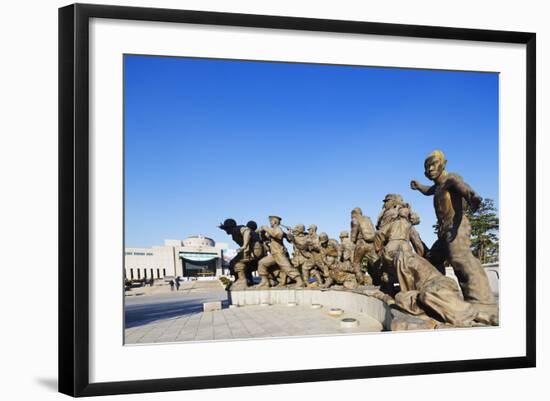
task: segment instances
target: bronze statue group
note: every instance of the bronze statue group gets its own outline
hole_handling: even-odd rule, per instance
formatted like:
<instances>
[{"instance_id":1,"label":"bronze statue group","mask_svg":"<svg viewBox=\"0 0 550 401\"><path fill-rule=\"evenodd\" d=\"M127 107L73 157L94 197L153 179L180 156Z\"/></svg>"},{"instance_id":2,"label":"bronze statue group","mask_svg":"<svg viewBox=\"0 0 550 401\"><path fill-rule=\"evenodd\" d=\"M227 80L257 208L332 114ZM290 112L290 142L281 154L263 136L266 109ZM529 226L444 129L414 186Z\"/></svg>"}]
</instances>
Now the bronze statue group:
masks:
<instances>
[{"instance_id":1,"label":"bronze statue group","mask_svg":"<svg viewBox=\"0 0 550 401\"><path fill-rule=\"evenodd\" d=\"M411 180L411 188L433 198L437 218L438 238L430 249L424 244L414 226L420 223L419 217L399 194L387 194L375 228L370 218L357 207L351 211L351 230L340 232L340 241L329 238L325 232L317 233L317 225L310 225L306 231L304 224L297 224L292 228L282 225L280 216L269 216L269 226L258 227L254 220L240 226L232 219L227 219L220 226L240 247L229 266L236 278L230 290L241 290L253 285L252 272L256 270L261 280L254 288L287 287L312 287L325 288L336 286L350 290L361 290L373 284L377 289L369 293L406 313L423 318L437 326L468 327L482 325L498 325L498 306L490 288L488 279L481 263L471 252L471 225L465 213L466 204L475 211L483 199L458 175L445 170L447 162L443 153L436 150L427 157L424 164L426 177L434 183L429 187ZM451 265L459 282L445 275L445 264ZM288 252L284 240L293 245L292 257Z\"/></svg>"}]
</instances>

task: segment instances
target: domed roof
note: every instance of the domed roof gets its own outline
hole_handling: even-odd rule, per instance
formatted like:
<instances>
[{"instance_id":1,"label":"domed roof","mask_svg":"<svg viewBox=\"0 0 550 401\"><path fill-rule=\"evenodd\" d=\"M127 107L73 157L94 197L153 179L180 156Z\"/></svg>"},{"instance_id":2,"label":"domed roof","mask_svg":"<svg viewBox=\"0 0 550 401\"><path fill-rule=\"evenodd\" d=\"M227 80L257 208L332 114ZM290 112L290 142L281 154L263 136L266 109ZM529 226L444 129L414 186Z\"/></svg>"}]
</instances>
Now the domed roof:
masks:
<instances>
[{"instance_id":1,"label":"domed roof","mask_svg":"<svg viewBox=\"0 0 550 401\"><path fill-rule=\"evenodd\" d=\"M189 236L187 239L183 240L183 246L188 247L215 247L215 242L213 239L206 237L202 235L197 235L195 236Z\"/></svg>"}]
</instances>

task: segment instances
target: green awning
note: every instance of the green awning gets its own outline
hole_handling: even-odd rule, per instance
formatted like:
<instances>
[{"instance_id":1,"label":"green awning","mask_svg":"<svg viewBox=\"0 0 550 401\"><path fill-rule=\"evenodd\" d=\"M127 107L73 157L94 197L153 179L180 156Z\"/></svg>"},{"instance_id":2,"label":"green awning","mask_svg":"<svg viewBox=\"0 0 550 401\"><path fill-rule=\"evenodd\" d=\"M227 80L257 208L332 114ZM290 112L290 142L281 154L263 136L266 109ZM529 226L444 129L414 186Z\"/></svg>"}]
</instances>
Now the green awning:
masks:
<instances>
[{"instance_id":1,"label":"green awning","mask_svg":"<svg viewBox=\"0 0 550 401\"><path fill-rule=\"evenodd\" d=\"M206 253L180 252L178 256L186 262L191 263L197 265L205 265L218 258L218 253Z\"/></svg>"}]
</instances>

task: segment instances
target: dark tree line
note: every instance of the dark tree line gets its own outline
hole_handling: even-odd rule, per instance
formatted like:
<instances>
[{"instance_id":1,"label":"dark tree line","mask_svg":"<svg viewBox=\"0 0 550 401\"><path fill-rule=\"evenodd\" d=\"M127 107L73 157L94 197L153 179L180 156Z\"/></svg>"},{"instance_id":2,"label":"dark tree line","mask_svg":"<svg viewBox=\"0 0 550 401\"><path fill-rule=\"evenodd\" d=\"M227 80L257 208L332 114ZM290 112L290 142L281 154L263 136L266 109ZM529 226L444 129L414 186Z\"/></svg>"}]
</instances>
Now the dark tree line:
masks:
<instances>
[{"instance_id":1,"label":"dark tree line","mask_svg":"<svg viewBox=\"0 0 550 401\"><path fill-rule=\"evenodd\" d=\"M468 207L466 213L471 223L472 229L472 251L475 256L479 258L482 263L498 262L499 258L499 217L493 200L488 198L483 200L476 212L472 212Z\"/></svg>"}]
</instances>

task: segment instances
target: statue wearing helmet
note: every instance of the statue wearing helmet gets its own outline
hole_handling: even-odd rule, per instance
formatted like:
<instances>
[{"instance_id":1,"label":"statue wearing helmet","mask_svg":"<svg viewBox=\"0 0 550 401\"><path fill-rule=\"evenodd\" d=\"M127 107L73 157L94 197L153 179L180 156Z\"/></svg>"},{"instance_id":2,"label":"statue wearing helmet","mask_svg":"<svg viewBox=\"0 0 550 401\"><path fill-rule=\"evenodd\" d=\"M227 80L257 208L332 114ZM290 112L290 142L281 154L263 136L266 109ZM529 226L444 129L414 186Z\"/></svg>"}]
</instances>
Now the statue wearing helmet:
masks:
<instances>
[{"instance_id":1,"label":"statue wearing helmet","mask_svg":"<svg viewBox=\"0 0 550 401\"><path fill-rule=\"evenodd\" d=\"M252 278L251 274L252 270L256 268L258 260L262 255L258 253L259 238L257 234L250 226L255 223L251 221L246 226L238 225L234 219L228 218L218 227L225 231L240 247L237 251L237 255L230 261L229 268L232 275L235 275L236 279L231 286L231 290L240 290L245 288L251 284Z\"/></svg>"},{"instance_id":2,"label":"statue wearing helmet","mask_svg":"<svg viewBox=\"0 0 550 401\"><path fill-rule=\"evenodd\" d=\"M305 231L305 226L302 224L296 224L287 234L287 238L289 242L293 244L293 252L291 260L292 265L301 271L303 265L311 255L309 249L309 238Z\"/></svg>"}]
</instances>

